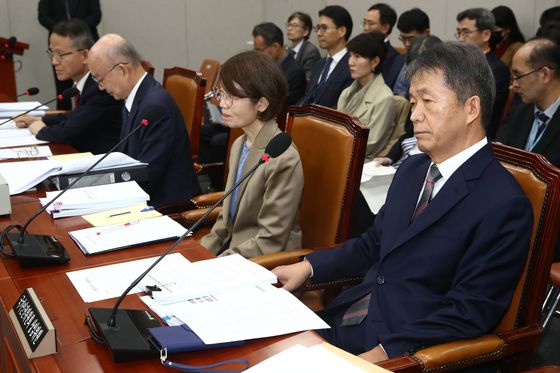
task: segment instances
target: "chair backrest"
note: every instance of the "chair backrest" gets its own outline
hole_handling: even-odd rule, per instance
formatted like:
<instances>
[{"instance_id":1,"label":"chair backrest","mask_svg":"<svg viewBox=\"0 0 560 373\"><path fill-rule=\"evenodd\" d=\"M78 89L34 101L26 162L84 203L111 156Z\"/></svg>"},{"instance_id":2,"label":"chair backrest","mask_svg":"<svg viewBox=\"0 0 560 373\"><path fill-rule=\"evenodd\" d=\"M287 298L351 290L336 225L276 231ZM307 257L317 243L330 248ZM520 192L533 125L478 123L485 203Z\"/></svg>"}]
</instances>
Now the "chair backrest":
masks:
<instances>
[{"instance_id":1,"label":"chair backrest","mask_svg":"<svg viewBox=\"0 0 560 373\"><path fill-rule=\"evenodd\" d=\"M213 89L220 69L220 62L216 60L208 59L204 59L202 62L199 70L200 72L206 80L206 86L205 93L206 93Z\"/></svg>"},{"instance_id":2,"label":"chair backrest","mask_svg":"<svg viewBox=\"0 0 560 373\"><path fill-rule=\"evenodd\" d=\"M369 130L358 122L356 118L329 108L316 105L306 105L301 107L293 106L288 110L286 130L291 135L300 155L304 176L304 187L300 211L302 231L302 246L306 248L323 247L344 241L350 238L351 216L359 188L363 163Z\"/></svg>"},{"instance_id":3,"label":"chair backrest","mask_svg":"<svg viewBox=\"0 0 560 373\"><path fill-rule=\"evenodd\" d=\"M394 95L395 113L395 121L392 133L391 134L389 140L386 145L376 156L381 157L385 157L389 152L393 146L400 138L405 132L405 124L410 114L410 103L407 99L403 97L398 95Z\"/></svg>"},{"instance_id":4,"label":"chair backrest","mask_svg":"<svg viewBox=\"0 0 560 373\"><path fill-rule=\"evenodd\" d=\"M178 106L182 114L185 123L185 127L189 135L193 159L197 159L200 139L200 131L204 114L204 97L206 82L201 73L179 67L173 67L164 69L163 85L173 98Z\"/></svg>"},{"instance_id":5,"label":"chair backrest","mask_svg":"<svg viewBox=\"0 0 560 373\"><path fill-rule=\"evenodd\" d=\"M557 237L557 232L560 221L560 170L548 162L543 156L503 145L494 143L493 147L495 155L517 180L525 192L533 208L534 222L529 253L523 274L517 286L510 306L502 320L496 329L497 332L509 331L526 325L539 323L541 316L541 307L543 303L554 249Z\"/></svg>"}]
</instances>

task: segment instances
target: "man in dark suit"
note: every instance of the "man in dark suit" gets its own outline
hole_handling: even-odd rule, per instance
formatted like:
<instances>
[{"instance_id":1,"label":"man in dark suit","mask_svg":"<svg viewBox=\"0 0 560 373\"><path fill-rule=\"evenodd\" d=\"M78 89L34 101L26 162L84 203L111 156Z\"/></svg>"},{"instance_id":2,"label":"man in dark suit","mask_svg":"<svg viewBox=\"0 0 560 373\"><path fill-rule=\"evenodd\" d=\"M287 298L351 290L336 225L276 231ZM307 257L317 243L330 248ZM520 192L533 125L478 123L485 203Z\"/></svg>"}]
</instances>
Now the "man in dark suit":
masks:
<instances>
[{"instance_id":1,"label":"man in dark suit","mask_svg":"<svg viewBox=\"0 0 560 373\"><path fill-rule=\"evenodd\" d=\"M560 46L547 39L535 39L528 42L519 49L514 56L512 66L513 88L520 96L523 102L510 112L505 122L500 128L496 140L505 144L544 155L555 166L560 167L560 112L558 108L560 104Z\"/></svg>"},{"instance_id":2,"label":"man in dark suit","mask_svg":"<svg viewBox=\"0 0 560 373\"><path fill-rule=\"evenodd\" d=\"M99 0L40 0L38 6L38 19L40 24L48 30L50 36L54 26L59 22L73 18L81 19L87 24L95 41L99 38L97 30L97 26L100 22L101 16L100 4ZM55 72L55 82L57 94L72 86L73 82L70 80L59 80ZM57 109L62 110L70 110L72 107L70 99L65 99L57 102Z\"/></svg>"},{"instance_id":3,"label":"man in dark suit","mask_svg":"<svg viewBox=\"0 0 560 373\"><path fill-rule=\"evenodd\" d=\"M288 95L285 103L289 105L296 104L301 98L305 92L306 82L305 70L297 62L284 48L283 34L281 29L270 21L256 25L253 29L252 33L253 39L253 46L254 50L260 51L265 53L272 57L275 61L279 63L288 83Z\"/></svg>"},{"instance_id":4,"label":"man in dark suit","mask_svg":"<svg viewBox=\"0 0 560 373\"><path fill-rule=\"evenodd\" d=\"M156 206L161 204L187 200L195 195L200 194L200 187L194 171L189 141L181 113L175 102L160 84L144 71L139 54L130 43L117 34L108 34L99 39L91 49L88 61L89 69L101 88L117 99L125 100L123 111L123 123L120 137L123 138L136 128L153 108L158 107L164 108L164 115L135 132L118 150L138 160L148 163L148 183L142 186L150 196L150 203Z\"/></svg>"},{"instance_id":5,"label":"man in dark suit","mask_svg":"<svg viewBox=\"0 0 560 373\"><path fill-rule=\"evenodd\" d=\"M20 127L28 127L29 131L39 139L56 143L63 143L71 145L81 152L105 153L118 142L121 126L121 119L122 101L117 101L105 92L100 90L90 74L87 64L88 51L94 43L90 30L84 22L77 19L66 20L55 25L49 39L49 53L52 64L58 77L62 80L68 79L74 82L81 94L76 98L77 106L73 112L40 118L29 116L19 118L15 123Z\"/></svg>"},{"instance_id":6,"label":"man in dark suit","mask_svg":"<svg viewBox=\"0 0 560 373\"><path fill-rule=\"evenodd\" d=\"M495 25L495 18L493 14L490 10L483 8L473 8L460 12L457 16L457 29L456 36L459 41L473 44L482 49L486 56L488 64L492 70L496 88L496 94L492 118L486 129L488 138L494 140L499 125L504 107L508 94L508 89L510 81L510 75L508 66L503 63L495 54L491 48L490 41Z\"/></svg>"},{"instance_id":7,"label":"man in dark suit","mask_svg":"<svg viewBox=\"0 0 560 373\"><path fill-rule=\"evenodd\" d=\"M364 32L368 32L377 31L382 33L385 37L387 49L387 54L380 67L385 82L392 90L396 82L397 77L404 63L404 56L397 52L388 39L397 20L397 15L394 9L388 5L383 3L378 3L371 6L364 17L362 25Z\"/></svg>"},{"instance_id":8,"label":"man in dark suit","mask_svg":"<svg viewBox=\"0 0 560 373\"><path fill-rule=\"evenodd\" d=\"M279 267L274 270L283 286L290 290L297 289L309 276L314 281L328 281L343 277L364 276L362 283L341 293L320 315L333 327L320 332L331 342L370 361L375 362L443 342L478 337L494 329L508 307L526 261L533 219L530 203L513 177L493 155L491 145L486 138L484 125L491 118L494 89L490 69L481 50L471 45L448 42L439 44L425 51L410 65L411 83L412 120L419 147L425 154L411 156L399 167L389 190L385 206L381 209L372 227L360 237L344 243L338 248L316 252L297 264Z\"/></svg>"},{"instance_id":9,"label":"man in dark suit","mask_svg":"<svg viewBox=\"0 0 560 373\"><path fill-rule=\"evenodd\" d=\"M326 50L327 56L318 61L313 67L311 77L304 96L299 103L300 105L312 103L322 105L327 107L336 108L339 97L342 91L352 83L348 65L348 54L346 48L346 44L352 32L353 24L351 16L345 8L336 5L326 7L319 12L319 22L315 29L320 48Z\"/></svg>"}]
</instances>

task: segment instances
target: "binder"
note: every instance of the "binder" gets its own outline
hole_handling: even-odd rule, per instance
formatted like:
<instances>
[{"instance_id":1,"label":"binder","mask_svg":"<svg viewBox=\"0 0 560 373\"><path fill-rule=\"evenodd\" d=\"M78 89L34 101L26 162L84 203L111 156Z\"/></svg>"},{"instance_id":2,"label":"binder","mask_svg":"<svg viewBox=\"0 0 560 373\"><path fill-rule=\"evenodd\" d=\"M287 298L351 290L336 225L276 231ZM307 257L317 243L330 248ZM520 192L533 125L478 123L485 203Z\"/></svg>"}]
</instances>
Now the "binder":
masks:
<instances>
[{"instance_id":1,"label":"binder","mask_svg":"<svg viewBox=\"0 0 560 373\"><path fill-rule=\"evenodd\" d=\"M238 341L213 344L205 344L192 330L188 325L184 324L177 326L169 326L150 328L148 329L152 337L151 341L158 350L162 350L166 348L169 354L193 351L209 350L227 347L231 347L243 345L245 341Z\"/></svg>"},{"instance_id":2,"label":"binder","mask_svg":"<svg viewBox=\"0 0 560 373\"><path fill-rule=\"evenodd\" d=\"M93 171L89 174L85 176L71 188L77 188L109 184L131 181L135 181L139 184L147 182L148 178L147 164L139 164L139 165L120 167L108 170ZM78 177L82 173L71 174L59 175L50 177L50 181L55 185L57 189L61 190L65 188Z\"/></svg>"}]
</instances>

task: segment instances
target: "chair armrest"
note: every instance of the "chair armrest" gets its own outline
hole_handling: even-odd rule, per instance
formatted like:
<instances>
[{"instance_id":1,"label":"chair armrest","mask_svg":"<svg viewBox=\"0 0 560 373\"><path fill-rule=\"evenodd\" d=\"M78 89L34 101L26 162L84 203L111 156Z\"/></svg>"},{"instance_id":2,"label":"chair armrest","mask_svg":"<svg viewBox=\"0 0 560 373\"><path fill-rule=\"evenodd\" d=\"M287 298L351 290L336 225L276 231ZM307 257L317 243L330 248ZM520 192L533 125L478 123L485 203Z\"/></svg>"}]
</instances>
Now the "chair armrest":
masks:
<instances>
[{"instance_id":1,"label":"chair armrest","mask_svg":"<svg viewBox=\"0 0 560 373\"><path fill-rule=\"evenodd\" d=\"M529 351L538 345L543 328L535 324L503 333L489 334L473 339L456 341L433 346L418 351L412 356L399 356L376 364L394 372L410 372L435 371L439 372L452 371L462 368L474 366L497 360L522 351Z\"/></svg>"},{"instance_id":2,"label":"chair armrest","mask_svg":"<svg viewBox=\"0 0 560 373\"><path fill-rule=\"evenodd\" d=\"M210 207L216 203L224 194L224 192L220 191L221 192L216 192L204 194L197 196L193 197L191 200L194 205L195 208L200 209L205 209Z\"/></svg>"},{"instance_id":3,"label":"chair armrest","mask_svg":"<svg viewBox=\"0 0 560 373\"><path fill-rule=\"evenodd\" d=\"M178 214L185 211L189 210L196 209L196 205L190 199L189 201L185 201L170 203L163 204L156 207L157 211L164 215Z\"/></svg>"},{"instance_id":4,"label":"chair armrest","mask_svg":"<svg viewBox=\"0 0 560 373\"><path fill-rule=\"evenodd\" d=\"M192 210L186 211L180 214L181 218L176 220L185 227L189 228L203 216L209 209L194 209ZM219 215L223 208L219 206L212 211L207 217L205 221L200 225L201 227L208 226L212 226L216 221Z\"/></svg>"},{"instance_id":5,"label":"chair armrest","mask_svg":"<svg viewBox=\"0 0 560 373\"><path fill-rule=\"evenodd\" d=\"M287 265L296 263L300 261L302 257L314 251L310 249L300 249L298 250L291 250L259 256L251 258L250 260L270 270L278 266L283 265Z\"/></svg>"}]
</instances>

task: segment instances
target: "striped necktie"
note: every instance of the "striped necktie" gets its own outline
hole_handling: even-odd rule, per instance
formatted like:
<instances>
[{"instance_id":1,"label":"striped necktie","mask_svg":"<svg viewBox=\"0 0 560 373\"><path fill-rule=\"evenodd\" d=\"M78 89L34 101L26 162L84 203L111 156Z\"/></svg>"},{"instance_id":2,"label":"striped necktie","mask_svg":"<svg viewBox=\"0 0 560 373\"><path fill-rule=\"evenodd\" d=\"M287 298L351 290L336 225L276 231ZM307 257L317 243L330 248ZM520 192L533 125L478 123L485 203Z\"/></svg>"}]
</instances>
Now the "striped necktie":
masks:
<instances>
[{"instance_id":1,"label":"striped necktie","mask_svg":"<svg viewBox=\"0 0 560 373\"><path fill-rule=\"evenodd\" d=\"M428 205L432 198L433 189L435 184L442 176L436 164L432 164L425 182L423 191L415 211L413 215L413 220L417 218L425 209Z\"/></svg>"},{"instance_id":2,"label":"striped necktie","mask_svg":"<svg viewBox=\"0 0 560 373\"><path fill-rule=\"evenodd\" d=\"M535 111L535 120L536 130L532 130L528 141L525 150L531 151L539 141L543 133L546 128L546 125L549 119L547 115L540 111Z\"/></svg>"}]
</instances>

